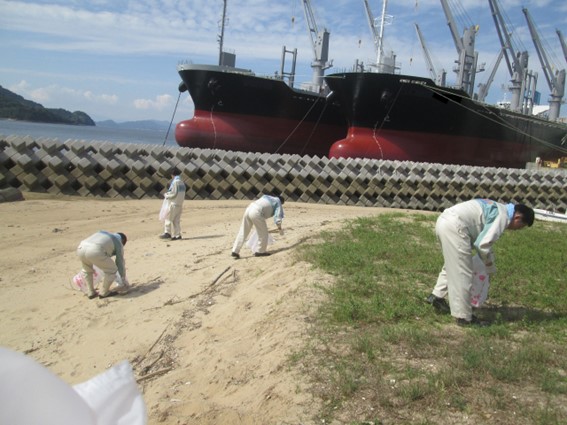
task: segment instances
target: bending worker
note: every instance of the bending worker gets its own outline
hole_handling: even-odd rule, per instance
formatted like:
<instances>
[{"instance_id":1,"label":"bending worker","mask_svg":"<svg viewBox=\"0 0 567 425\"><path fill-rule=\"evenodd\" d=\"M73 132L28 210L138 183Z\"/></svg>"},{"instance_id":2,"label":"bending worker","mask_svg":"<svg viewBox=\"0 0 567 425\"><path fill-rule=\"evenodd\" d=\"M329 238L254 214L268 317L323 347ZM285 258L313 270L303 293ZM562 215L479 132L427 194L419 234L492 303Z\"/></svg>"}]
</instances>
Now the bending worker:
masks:
<instances>
[{"instance_id":1,"label":"bending worker","mask_svg":"<svg viewBox=\"0 0 567 425\"><path fill-rule=\"evenodd\" d=\"M471 295L473 276L473 259L472 249L474 248L485 265L489 274L496 273L494 253L492 247L506 229L513 230L518 230L528 226L532 226L534 219L534 210L522 204L503 204L487 199L474 199L453 206L447 209L441 214L436 223L436 234L441 244L444 260L444 264L432 293L426 300L441 312L450 312L456 319L458 325L476 325L483 324L472 314ZM448 295L449 306L444 298Z\"/></svg>"},{"instance_id":2,"label":"bending worker","mask_svg":"<svg viewBox=\"0 0 567 425\"><path fill-rule=\"evenodd\" d=\"M168 212L164 220L164 233L159 236L161 239L182 240L180 222L186 190L186 186L179 175L174 175L167 192L166 192L164 196L169 205Z\"/></svg>"},{"instance_id":3,"label":"bending worker","mask_svg":"<svg viewBox=\"0 0 567 425\"><path fill-rule=\"evenodd\" d=\"M126 278L123 246L127 243L127 236L123 233L112 233L105 231L99 231L81 242L77 250L77 254L82 263L82 269L87 285L87 295L89 299L95 298L97 295L93 284L94 264L104 272L104 277L102 287L102 291L98 294L101 299L117 293L125 293L128 289L128 284ZM110 287L114 281L118 271L123 283L116 292L110 292ZM116 263L111 257L116 256Z\"/></svg>"},{"instance_id":4,"label":"bending worker","mask_svg":"<svg viewBox=\"0 0 567 425\"><path fill-rule=\"evenodd\" d=\"M284 200L282 196L277 196L263 195L261 198L251 203L245 211L240 229L233 246L231 256L237 259L240 258L239 252L246 238L254 225L258 236L258 245L254 255L258 257L271 255L266 251L269 237L266 219L274 216L274 221L281 234L282 230L281 224L284 217L284 212L283 208Z\"/></svg>"}]
</instances>

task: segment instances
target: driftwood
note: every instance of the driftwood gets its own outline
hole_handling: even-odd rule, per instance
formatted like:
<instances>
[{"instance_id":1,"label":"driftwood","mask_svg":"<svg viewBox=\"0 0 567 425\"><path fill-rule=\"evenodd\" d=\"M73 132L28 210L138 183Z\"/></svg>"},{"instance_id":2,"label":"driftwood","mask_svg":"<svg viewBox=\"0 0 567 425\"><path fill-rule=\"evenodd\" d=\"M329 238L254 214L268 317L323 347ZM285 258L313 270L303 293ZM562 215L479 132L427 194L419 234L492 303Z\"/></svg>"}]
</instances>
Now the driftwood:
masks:
<instances>
[{"instance_id":1,"label":"driftwood","mask_svg":"<svg viewBox=\"0 0 567 425\"><path fill-rule=\"evenodd\" d=\"M177 304L186 301L186 300L195 298L210 290L211 287L216 284L219 280L232 266L229 266L224 270L203 290L184 298L176 300L173 299L177 297L172 298L165 302L162 306L156 307L152 307L144 310L144 311L148 310L152 310L160 308L164 306ZM235 276L235 271L233 271L233 276Z\"/></svg>"},{"instance_id":2,"label":"driftwood","mask_svg":"<svg viewBox=\"0 0 567 425\"><path fill-rule=\"evenodd\" d=\"M151 351L157 344L161 339L165 333L169 325L167 326L166 326L160 335L157 339L147 351L135 364L137 365L141 363Z\"/></svg>"},{"instance_id":3,"label":"driftwood","mask_svg":"<svg viewBox=\"0 0 567 425\"><path fill-rule=\"evenodd\" d=\"M140 376L142 377L137 378L137 382L140 382L154 377L159 375L164 374L172 370L172 369L171 365L170 367L164 368L148 374L146 375Z\"/></svg>"},{"instance_id":4,"label":"driftwood","mask_svg":"<svg viewBox=\"0 0 567 425\"><path fill-rule=\"evenodd\" d=\"M209 286L211 286L215 284L225 272L229 270L231 266L228 266L225 270L218 275Z\"/></svg>"}]
</instances>

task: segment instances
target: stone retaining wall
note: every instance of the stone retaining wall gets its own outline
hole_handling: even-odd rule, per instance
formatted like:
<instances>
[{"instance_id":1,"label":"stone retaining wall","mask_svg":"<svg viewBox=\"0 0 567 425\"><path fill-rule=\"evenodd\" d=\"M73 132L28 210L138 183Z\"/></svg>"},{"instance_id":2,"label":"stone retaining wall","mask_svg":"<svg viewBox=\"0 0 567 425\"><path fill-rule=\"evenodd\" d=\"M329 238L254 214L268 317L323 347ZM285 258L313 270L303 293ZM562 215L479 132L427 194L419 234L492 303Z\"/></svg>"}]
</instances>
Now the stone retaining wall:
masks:
<instances>
[{"instance_id":1,"label":"stone retaining wall","mask_svg":"<svg viewBox=\"0 0 567 425\"><path fill-rule=\"evenodd\" d=\"M533 207L564 212L567 208L567 174L561 170L539 169L507 169L362 159L333 159L293 155L259 154L150 145L70 140L64 141L16 136L0 136L0 188L12 187L24 191L85 196L120 198L161 198L168 185L172 172L179 171L188 186L187 199L253 199L262 193L282 193L287 200L303 202L387 207L439 211L456 203L478 197L485 197L506 202L525 203Z\"/></svg>"}]
</instances>

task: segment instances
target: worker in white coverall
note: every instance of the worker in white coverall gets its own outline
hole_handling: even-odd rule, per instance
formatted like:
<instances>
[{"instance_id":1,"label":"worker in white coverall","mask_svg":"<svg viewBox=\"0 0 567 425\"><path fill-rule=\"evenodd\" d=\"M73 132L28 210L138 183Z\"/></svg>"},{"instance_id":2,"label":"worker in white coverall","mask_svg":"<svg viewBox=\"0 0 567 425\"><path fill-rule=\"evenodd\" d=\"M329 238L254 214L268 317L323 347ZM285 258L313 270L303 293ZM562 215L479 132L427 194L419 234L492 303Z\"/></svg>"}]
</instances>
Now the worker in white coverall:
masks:
<instances>
[{"instance_id":1,"label":"worker in white coverall","mask_svg":"<svg viewBox=\"0 0 567 425\"><path fill-rule=\"evenodd\" d=\"M273 216L276 225L282 234L282 229L281 225L284 217L284 211L282 205L285 203L283 197L277 196L263 195L261 198L251 203L245 211L240 229L233 246L231 256L237 259L240 258L239 252L253 226L255 227L258 237L257 247L254 255L258 257L271 255L266 252L269 234L266 220Z\"/></svg>"},{"instance_id":2,"label":"worker in white coverall","mask_svg":"<svg viewBox=\"0 0 567 425\"><path fill-rule=\"evenodd\" d=\"M180 222L184 199L185 201L186 186L179 175L174 175L174 176L168 190L164 196L167 203L168 211L164 220L164 233L160 237L161 239L182 240Z\"/></svg>"},{"instance_id":3,"label":"worker in white coverall","mask_svg":"<svg viewBox=\"0 0 567 425\"><path fill-rule=\"evenodd\" d=\"M98 295L94 289L93 280L94 271L93 266L99 267L104 273L102 289L98 296L102 298L119 293L126 293L129 287L126 278L124 256L123 248L127 241L126 235L122 233L113 233L105 231L100 231L95 233L86 239L81 241L77 250L77 254L82 263L82 272L85 278L87 285L87 295L90 300ZM116 277L117 272L119 273L122 283L116 291L110 292L110 288ZM116 262L111 258L116 255Z\"/></svg>"},{"instance_id":4,"label":"worker in white coverall","mask_svg":"<svg viewBox=\"0 0 567 425\"><path fill-rule=\"evenodd\" d=\"M473 247L485 265L489 274L496 273L494 253L492 247L506 229L513 230L518 230L533 224L534 218L534 210L522 204L503 204L487 199L474 199L456 205L447 209L441 214L436 223L436 234L441 244L444 260L444 264L432 293L426 300L440 312L450 312L455 319L460 326L485 324L472 315L471 292L473 277ZM448 295L449 306L444 298Z\"/></svg>"}]
</instances>

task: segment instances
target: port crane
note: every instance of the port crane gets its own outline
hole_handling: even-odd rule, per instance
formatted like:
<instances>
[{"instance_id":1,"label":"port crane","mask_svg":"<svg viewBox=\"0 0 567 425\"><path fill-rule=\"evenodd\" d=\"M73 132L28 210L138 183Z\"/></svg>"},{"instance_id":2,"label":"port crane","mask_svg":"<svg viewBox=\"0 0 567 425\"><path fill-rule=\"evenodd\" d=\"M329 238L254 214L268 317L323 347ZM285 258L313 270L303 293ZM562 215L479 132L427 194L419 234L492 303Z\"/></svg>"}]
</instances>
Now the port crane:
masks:
<instances>
[{"instance_id":1,"label":"port crane","mask_svg":"<svg viewBox=\"0 0 567 425\"><path fill-rule=\"evenodd\" d=\"M511 95L510 109L517 112L527 113L531 113L534 101L537 76L528 71L528 55L527 51L517 52L513 45L511 38L511 34L507 28L499 8L497 0L489 0L489 4L500 42L511 80L511 85L509 88Z\"/></svg>"},{"instance_id":2,"label":"port crane","mask_svg":"<svg viewBox=\"0 0 567 425\"><path fill-rule=\"evenodd\" d=\"M437 85L442 86L446 86L446 72L444 68L439 72L437 72L430 55L423 36L419 27L417 23L414 24L418 38L420 42L422 49L431 77L436 83Z\"/></svg>"},{"instance_id":3,"label":"port crane","mask_svg":"<svg viewBox=\"0 0 567 425\"><path fill-rule=\"evenodd\" d=\"M565 89L565 69L557 70L553 73L553 68L558 68L552 66L544 49L532 18L527 8L523 8L522 11L525 15L529 30L539 58L545 78L548 84L550 91L549 110L548 119L554 121L559 117L561 105Z\"/></svg>"},{"instance_id":4,"label":"port crane","mask_svg":"<svg viewBox=\"0 0 567 425\"><path fill-rule=\"evenodd\" d=\"M475 77L477 72L485 71L483 65L477 70L478 54L475 50L475 37L478 30L478 26L471 26L464 29L462 38L459 36L453 15L448 4L447 0L441 0L441 4L456 48L460 58L456 62L457 65L454 70L457 74L456 88L461 89L468 93L471 97L473 96Z\"/></svg>"},{"instance_id":5,"label":"port crane","mask_svg":"<svg viewBox=\"0 0 567 425\"><path fill-rule=\"evenodd\" d=\"M313 51L314 59L311 65L313 73L312 74L312 81L309 87L304 87L316 92L322 92L324 85L324 71L332 66L332 61L328 60L329 45L330 33L326 28L319 30L315 19L310 0L303 0L304 13L307 24L312 47Z\"/></svg>"}]
</instances>

